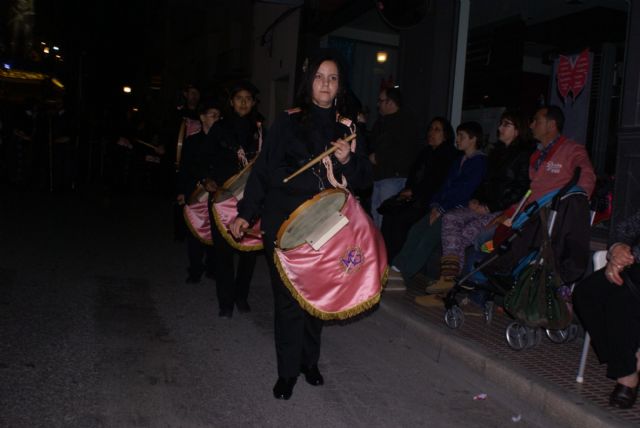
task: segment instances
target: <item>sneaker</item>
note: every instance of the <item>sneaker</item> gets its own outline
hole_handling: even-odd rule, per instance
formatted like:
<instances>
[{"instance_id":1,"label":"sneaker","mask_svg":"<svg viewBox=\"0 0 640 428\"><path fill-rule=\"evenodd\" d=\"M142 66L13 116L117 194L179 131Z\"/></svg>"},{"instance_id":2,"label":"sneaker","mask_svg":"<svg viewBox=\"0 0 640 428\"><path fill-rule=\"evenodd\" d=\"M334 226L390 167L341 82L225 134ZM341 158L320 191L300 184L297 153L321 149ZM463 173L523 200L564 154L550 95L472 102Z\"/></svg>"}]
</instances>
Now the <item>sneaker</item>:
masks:
<instances>
[{"instance_id":1,"label":"sneaker","mask_svg":"<svg viewBox=\"0 0 640 428\"><path fill-rule=\"evenodd\" d=\"M437 294L444 293L450 290L453 286L455 282L453 278L442 277L426 288L427 293L432 294Z\"/></svg>"}]
</instances>

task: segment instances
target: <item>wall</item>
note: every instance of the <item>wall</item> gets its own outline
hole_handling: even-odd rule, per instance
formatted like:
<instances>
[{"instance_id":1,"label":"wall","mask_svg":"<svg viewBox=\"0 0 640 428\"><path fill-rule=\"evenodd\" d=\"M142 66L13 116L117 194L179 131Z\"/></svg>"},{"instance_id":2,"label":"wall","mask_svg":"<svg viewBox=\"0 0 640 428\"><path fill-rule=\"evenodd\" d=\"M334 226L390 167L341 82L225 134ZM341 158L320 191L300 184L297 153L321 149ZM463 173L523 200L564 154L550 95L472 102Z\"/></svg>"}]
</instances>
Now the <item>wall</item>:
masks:
<instances>
[{"instance_id":1,"label":"wall","mask_svg":"<svg viewBox=\"0 0 640 428\"><path fill-rule=\"evenodd\" d=\"M262 45L261 38L265 31L281 14L290 9L289 7L271 4L255 3L253 12L254 24L254 39L252 72L252 81L260 91L260 102L259 110L267 119L267 123L271 124L278 113L284 109L292 107L295 91L294 84L295 80L300 20L300 9L288 16L273 29L271 35L266 44Z\"/></svg>"}]
</instances>

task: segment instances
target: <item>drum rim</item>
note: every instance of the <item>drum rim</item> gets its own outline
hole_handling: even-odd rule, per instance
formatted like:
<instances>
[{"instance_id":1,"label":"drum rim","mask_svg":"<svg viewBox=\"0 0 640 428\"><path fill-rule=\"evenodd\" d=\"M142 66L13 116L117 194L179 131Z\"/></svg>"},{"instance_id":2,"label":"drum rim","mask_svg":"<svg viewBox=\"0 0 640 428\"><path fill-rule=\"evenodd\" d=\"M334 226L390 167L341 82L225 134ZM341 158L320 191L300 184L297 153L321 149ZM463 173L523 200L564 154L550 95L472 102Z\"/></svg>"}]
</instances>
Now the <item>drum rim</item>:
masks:
<instances>
[{"instance_id":1,"label":"drum rim","mask_svg":"<svg viewBox=\"0 0 640 428\"><path fill-rule=\"evenodd\" d=\"M228 190L233 183L248 170L252 168L257 158L257 156L246 164L247 165L238 172L229 178L223 183L222 187L217 189L214 196L214 202L220 202L225 201L220 199L223 192Z\"/></svg>"},{"instance_id":2,"label":"drum rim","mask_svg":"<svg viewBox=\"0 0 640 428\"><path fill-rule=\"evenodd\" d=\"M349 195L348 191L338 188L330 188L332 189L327 189L315 195L298 206L280 226L276 235L276 239L275 244L277 248L283 251L289 251L300 247L306 243L302 243L290 248L283 249L280 247L280 243L282 236L291 222L300 215L300 213L326 195L339 192L345 194L345 198L344 202L338 211L342 211L346 205Z\"/></svg>"}]
</instances>

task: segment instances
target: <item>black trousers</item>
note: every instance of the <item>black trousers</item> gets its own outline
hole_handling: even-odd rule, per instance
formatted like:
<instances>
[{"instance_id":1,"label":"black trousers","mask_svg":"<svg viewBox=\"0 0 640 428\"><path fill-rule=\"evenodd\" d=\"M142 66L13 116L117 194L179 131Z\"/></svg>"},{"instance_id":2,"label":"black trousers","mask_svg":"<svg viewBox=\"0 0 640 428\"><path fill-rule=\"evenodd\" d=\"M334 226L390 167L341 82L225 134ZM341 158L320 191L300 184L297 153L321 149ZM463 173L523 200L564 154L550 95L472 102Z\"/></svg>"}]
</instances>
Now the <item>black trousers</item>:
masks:
<instances>
[{"instance_id":1,"label":"black trousers","mask_svg":"<svg viewBox=\"0 0 640 428\"><path fill-rule=\"evenodd\" d=\"M414 224L427 213L426 207L418 206L407 206L396 213L384 215L381 230L387 251L387 255L389 262L399 253L407 237L409 231Z\"/></svg>"},{"instance_id":2,"label":"black trousers","mask_svg":"<svg viewBox=\"0 0 640 428\"><path fill-rule=\"evenodd\" d=\"M248 297L250 284L255 267L257 255L257 251L246 252L237 250L230 246L227 241L223 238L215 224L212 221L212 234L214 246L216 253L215 261L216 289L220 310L232 310L236 302L246 301ZM238 254L238 262L236 267L234 257Z\"/></svg>"},{"instance_id":3,"label":"black trousers","mask_svg":"<svg viewBox=\"0 0 640 428\"><path fill-rule=\"evenodd\" d=\"M190 277L200 278L205 271L210 274L215 275L215 267L214 263L216 258L215 255L216 253L213 246L207 245L202 242L189 231L187 231L186 237L188 258L189 262L188 273Z\"/></svg>"},{"instance_id":4,"label":"black trousers","mask_svg":"<svg viewBox=\"0 0 640 428\"><path fill-rule=\"evenodd\" d=\"M640 299L634 295L626 283L620 286L610 283L604 275L605 269L601 269L586 278L575 287L573 295L575 310L583 325L591 336L592 344L600 362L607 364L607 377L615 379L632 374L637 371L636 353L640 344ZM636 263L630 268L628 273L635 283L640 284L640 265Z\"/></svg>"},{"instance_id":5,"label":"black trousers","mask_svg":"<svg viewBox=\"0 0 640 428\"><path fill-rule=\"evenodd\" d=\"M317 364L320 356L321 336L323 321L311 315L302 308L282 281L273 260L273 247L265 245L266 255L269 268L274 299L274 322L278 377L295 377L299 375L301 366L311 366Z\"/></svg>"}]
</instances>

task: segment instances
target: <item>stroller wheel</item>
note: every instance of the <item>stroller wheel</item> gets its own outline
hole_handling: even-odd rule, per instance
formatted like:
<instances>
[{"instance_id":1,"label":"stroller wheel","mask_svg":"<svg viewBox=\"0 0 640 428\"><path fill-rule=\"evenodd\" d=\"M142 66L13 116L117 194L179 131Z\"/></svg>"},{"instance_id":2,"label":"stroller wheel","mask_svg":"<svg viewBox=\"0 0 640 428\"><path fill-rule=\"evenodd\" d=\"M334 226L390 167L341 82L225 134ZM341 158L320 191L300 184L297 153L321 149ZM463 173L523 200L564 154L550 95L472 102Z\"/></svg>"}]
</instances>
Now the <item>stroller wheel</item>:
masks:
<instances>
[{"instance_id":1,"label":"stroller wheel","mask_svg":"<svg viewBox=\"0 0 640 428\"><path fill-rule=\"evenodd\" d=\"M569 329L569 335L567 339L567 342L571 342L577 339L577 338L579 334L579 329L578 325L574 324L570 324Z\"/></svg>"},{"instance_id":2,"label":"stroller wheel","mask_svg":"<svg viewBox=\"0 0 640 428\"><path fill-rule=\"evenodd\" d=\"M511 348L518 351L526 348L532 346L528 343L533 343L535 340L535 333L525 326L520 324L517 322L511 322L506 329L505 334L507 342Z\"/></svg>"},{"instance_id":3,"label":"stroller wheel","mask_svg":"<svg viewBox=\"0 0 640 428\"><path fill-rule=\"evenodd\" d=\"M492 301L487 301L484 306L483 314L484 316L485 322L487 325L491 324L493 316L494 306L494 302Z\"/></svg>"},{"instance_id":4,"label":"stroller wheel","mask_svg":"<svg viewBox=\"0 0 640 428\"><path fill-rule=\"evenodd\" d=\"M575 340L578 334L578 327L574 324L570 324L567 328L563 329L556 330L546 329L545 331L548 338L554 343L559 344Z\"/></svg>"},{"instance_id":5,"label":"stroller wheel","mask_svg":"<svg viewBox=\"0 0 640 428\"><path fill-rule=\"evenodd\" d=\"M464 322L464 314L461 308L456 305L445 311L444 319L445 323L449 328L456 329L461 327Z\"/></svg>"}]
</instances>

